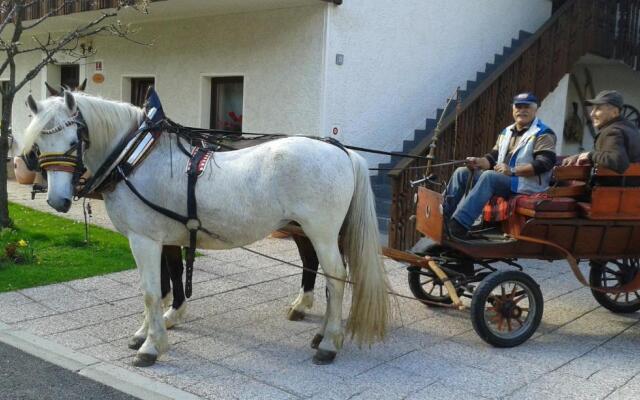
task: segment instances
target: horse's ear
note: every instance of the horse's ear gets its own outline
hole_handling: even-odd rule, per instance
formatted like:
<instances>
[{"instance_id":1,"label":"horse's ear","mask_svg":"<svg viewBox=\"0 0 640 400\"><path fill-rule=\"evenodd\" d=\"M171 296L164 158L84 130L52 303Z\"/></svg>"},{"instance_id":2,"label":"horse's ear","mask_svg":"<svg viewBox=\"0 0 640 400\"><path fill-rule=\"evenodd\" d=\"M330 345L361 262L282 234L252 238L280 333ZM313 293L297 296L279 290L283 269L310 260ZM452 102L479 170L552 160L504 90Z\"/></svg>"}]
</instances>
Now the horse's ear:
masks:
<instances>
[{"instance_id":1,"label":"horse's ear","mask_svg":"<svg viewBox=\"0 0 640 400\"><path fill-rule=\"evenodd\" d=\"M81 92L85 91L87 81L86 77L83 82L78 86L76 90Z\"/></svg>"},{"instance_id":2,"label":"horse's ear","mask_svg":"<svg viewBox=\"0 0 640 400\"><path fill-rule=\"evenodd\" d=\"M54 96L57 97L61 95L62 94L47 83L49 82L45 82L45 85L50 95L50 96Z\"/></svg>"},{"instance_id":3,"label":"horse's ear","mask_svg":"<svg viewBox=\"0 0 640 400\"><path fill-rule=\"evenodd\" d=\"M30 93L27 98L27 105L34 115L38 113L38 107L37 103Z\"/></svg>"},{"instance_id":4,"label":"horse's ear","mask_svg":"<svg viewBox=\"0 0 640 400\"><path fill-rule=\"evenodd\" d=\"M71 113L75 113L76 111L76 103L75 99L71 93L72 92L64 91L64 95L65 103L67 107Z\"/></svg>"}]
</instances>

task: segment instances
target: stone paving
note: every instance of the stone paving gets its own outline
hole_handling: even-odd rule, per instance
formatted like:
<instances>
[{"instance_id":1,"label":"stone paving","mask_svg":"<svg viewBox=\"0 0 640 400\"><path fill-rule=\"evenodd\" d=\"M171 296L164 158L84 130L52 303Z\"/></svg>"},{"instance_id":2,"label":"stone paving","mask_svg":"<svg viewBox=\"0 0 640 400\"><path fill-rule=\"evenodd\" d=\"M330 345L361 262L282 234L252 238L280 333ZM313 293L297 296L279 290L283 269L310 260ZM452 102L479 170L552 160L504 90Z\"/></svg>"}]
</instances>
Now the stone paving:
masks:
<instances>
[{"instance_id":1,"label":"stone paving","mask_svg":"<svg viewBox=\"0 0 640 400\"><path fill-rule=\"evenodd\" d=\"M529 341L517 348L499 349L485 344L474 332L467 312L429 308L415 301L402 298L394 298L392 326L387 340L370 348L359 348L348 340L333 365L317 366L310 361L314 351L308 347L324 312L323 279L319 277L315 305L305 321L291 322L284 319L288 304L296 297L301 272L293 267L241 249L225 251L203 251L204 256L197 258L194 274L194 296L190 299L187 320L169 332L171 348L152 368L141 369L130 366L134 353L126 347L127 340L141 323L143 307L136 270L59 284L0 294L0 321L10 326L51 340L85 354L208 399L485 399L640 399L640 327L638 314L616 315L598 306L588 289L581 287L564 263L524 262L527 272L540 283L545 299L545 310L541 328ZM300 265L294 243L289 240L265 239L248 248ZM393 290L409 296L404 266L388 259L386 265ZM10 182L10 199L40 209L46 209L43 196L34 202L27 197L25 188ZM100 202L93 200L94 222L106 223ZM75 214L66 215L72 218L82 217L81 206L74 204Z\"/></svg>"}]
</instances>

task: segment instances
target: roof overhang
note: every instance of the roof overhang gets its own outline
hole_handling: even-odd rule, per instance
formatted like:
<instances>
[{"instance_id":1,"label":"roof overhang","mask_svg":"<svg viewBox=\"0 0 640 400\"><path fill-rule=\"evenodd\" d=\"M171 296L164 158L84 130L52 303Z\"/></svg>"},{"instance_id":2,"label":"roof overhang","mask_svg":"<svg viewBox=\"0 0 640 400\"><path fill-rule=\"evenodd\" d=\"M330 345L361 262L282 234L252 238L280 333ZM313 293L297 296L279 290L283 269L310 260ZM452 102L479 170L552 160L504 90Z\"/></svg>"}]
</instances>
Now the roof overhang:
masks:
<instances>
[{"instance_id":1,"label":"roof overhang","mask_svg":"<svg viewBox=\"0 0 640 400\"><path fill-rule=\"evenodd\" d=\"M342 4L342 0L214 0L155 0L148 5L149 14L144 14L131 9L123 10L119 18L124 23L143 23L156 21L182 19L197 17L256 12L278 9L319 5L325 3ZM108 9L78 12L52 17L42 23L28 33L37 34L49 32L58 32L73 29L81 23L92 20Z\"/></svg>"}]
</instances>

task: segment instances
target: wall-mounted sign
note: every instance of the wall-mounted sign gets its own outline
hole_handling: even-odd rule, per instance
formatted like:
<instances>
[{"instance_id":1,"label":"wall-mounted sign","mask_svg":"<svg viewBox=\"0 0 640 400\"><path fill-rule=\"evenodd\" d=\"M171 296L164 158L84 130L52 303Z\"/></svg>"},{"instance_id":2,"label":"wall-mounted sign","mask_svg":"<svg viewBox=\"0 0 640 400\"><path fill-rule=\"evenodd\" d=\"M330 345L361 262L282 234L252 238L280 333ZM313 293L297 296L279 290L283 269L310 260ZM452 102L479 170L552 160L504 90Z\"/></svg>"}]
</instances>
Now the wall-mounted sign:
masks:
<instances>
[{"instance_id":1,"label":"wall-mounted sign","mask_svg":"<svg viewBox=\"0 0 640 400\"><path fill-rule=\"evenodd\" d=\"M102 61L96 61L95 64L95 71L97 72L101 72L103 70L103 66Z\"/></svg>"},{"instance_id":2,"label":"wall-mounted sign","mask_svg":"<svg viewBox=\"0 0 640 400\"><path fill-rule=\"evenodd\" d=\"M104 82L105 78L103 74L99 73L95 73L92 77L92 81L97 84L100 84Z\"/></svg>"}]
</instances>

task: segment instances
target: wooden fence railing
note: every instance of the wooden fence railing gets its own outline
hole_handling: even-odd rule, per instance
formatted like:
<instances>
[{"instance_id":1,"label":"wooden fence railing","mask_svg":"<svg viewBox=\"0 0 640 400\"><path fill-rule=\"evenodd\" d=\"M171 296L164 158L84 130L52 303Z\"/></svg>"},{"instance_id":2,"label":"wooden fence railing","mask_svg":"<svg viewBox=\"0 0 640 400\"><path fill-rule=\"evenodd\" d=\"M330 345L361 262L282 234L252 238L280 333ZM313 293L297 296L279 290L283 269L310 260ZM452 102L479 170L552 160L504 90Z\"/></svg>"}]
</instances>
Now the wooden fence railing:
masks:
<instances>
[{"instance_id":1,"label":"wooden fence railing","mask_svg":"<svg viewBox=\"0 0 640 400\"><path fill-rule=\"evenodd\" d=\"M458 111L448 115L442 123L440 139L436 145L435 162L459 159L488 152L495 142L497 132L511 123L511 99L516 92L533 91L541 98L546 97L555 87L563 76L571 70L580 57L588 53L621 60L636 70L640 69L638 58L640 54L640 0L567 0L544 25L482 82L478 88L458 106ZM404 159L395 166L396 170L390 173L393 194L389 235L389 246L401 250L410 248L419 238L412 216L415 212L414 196L417 189L410 186L409 181L421 178L423 170L408 168L427 164L420 160ZM415 155L427 155L432 136L428 136L410 152ZM435 171L441 181L446 181L453 171L453 166Z\"/></svg>"},{"instance_id":2,"label":"wooden fence railing","mask_svg":"<svg viewBox=\"0 0 640 400\"><path fill-rule=\"evenodd\" d=\"M23 10L22 16L23 20L30 20L37 19L55 10L54 16L66 15L80 12L113 8L117 7L120 1L118 0L37 0Z\"/></svg>"},{"instance_id":3,"label":"wooden fence railing","mask_svg":"<svg viewBox=\"0 0 640 400\"><path fill-rule=\"evenodd\" d=\"M40 18L52 11L60 9L60 11L53 14L57 16L70 14L87 11L100 10L118 7L119 3L126 3L126 0L39 0L35 0L32 4L23 11L23 20L31 20ZM341 5L343 0L321 0L331 2L337 5ZM151 2L158 1L166 1L164 0L151 0Z\"/></svg>"}]
</instances>

